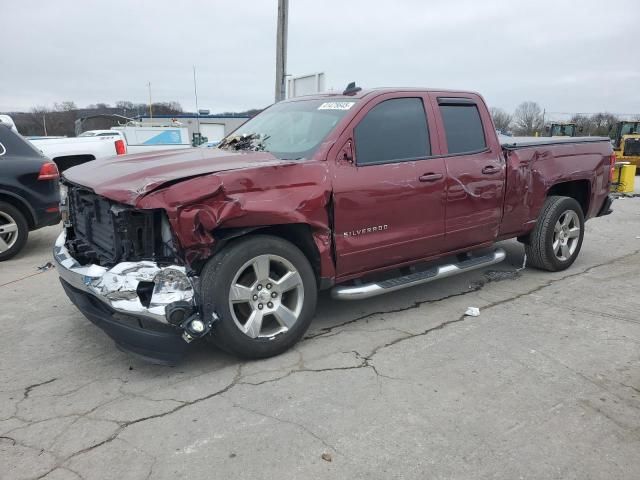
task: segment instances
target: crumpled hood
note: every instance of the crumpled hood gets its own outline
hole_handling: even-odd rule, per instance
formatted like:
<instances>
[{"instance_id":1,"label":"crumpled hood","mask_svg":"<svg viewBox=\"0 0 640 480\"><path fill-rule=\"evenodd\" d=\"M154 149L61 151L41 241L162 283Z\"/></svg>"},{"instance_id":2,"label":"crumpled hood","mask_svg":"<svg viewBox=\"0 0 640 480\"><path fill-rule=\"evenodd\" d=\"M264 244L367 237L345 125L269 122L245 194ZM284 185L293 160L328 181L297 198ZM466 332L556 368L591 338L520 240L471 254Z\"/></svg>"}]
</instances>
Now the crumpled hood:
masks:
<instances>
[{"instance_id":1,"label":"crumpled hood","mask_svg":"<svg viewBox=\"0 0 640 480\"><path fill-rule=\"evenodd\" d=\"M70 182L90 188L96 193L116 201L132 205L144 195L168 183L213 173L232 170L287 164L292 162L280 160L268 152L235 152L216 149L193 148L191 149L169 150L108 158L89 162L66 170L62 176Z\"/></svg>"}]
</instances>

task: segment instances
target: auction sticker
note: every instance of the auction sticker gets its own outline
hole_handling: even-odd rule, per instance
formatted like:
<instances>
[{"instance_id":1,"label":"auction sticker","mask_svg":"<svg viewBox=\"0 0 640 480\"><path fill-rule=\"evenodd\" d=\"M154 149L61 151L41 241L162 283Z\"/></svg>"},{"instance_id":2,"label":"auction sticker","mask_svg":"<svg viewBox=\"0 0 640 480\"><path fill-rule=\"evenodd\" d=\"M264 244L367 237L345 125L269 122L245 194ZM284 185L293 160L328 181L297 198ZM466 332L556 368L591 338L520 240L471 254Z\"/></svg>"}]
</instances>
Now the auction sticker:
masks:
<instances>
[{"instance_id":1,"label":"auction sticker","mask_svg":"<svg viewBox=\"0 0 640 480\"><path fill-rule=\"evenodd\" d=\"M318 108L318 110L349 110L356 102L346 102L326 102L321 104Z\"/></svg>"}]
</instances>

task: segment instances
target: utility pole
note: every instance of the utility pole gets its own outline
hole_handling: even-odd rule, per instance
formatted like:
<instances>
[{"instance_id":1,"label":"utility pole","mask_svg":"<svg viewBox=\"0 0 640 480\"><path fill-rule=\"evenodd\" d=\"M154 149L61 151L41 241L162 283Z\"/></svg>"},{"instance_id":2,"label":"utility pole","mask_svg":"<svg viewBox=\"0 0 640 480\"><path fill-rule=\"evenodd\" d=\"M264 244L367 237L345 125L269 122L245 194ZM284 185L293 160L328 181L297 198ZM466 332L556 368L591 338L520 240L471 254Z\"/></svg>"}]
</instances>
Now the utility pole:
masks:
<instances>
[{"instance_id":1,"label":"utility pole","mask_svg":"<svg viewBox=\"0 0 640 480\"><path fill-rule=\"evenodd\" d=\"M43 113L43 122L44 136L47 136L46 121L46 115L47 114Z\"/></svg>"},{"instance_id":2,"label":"utility pole","mask_svg":"<svg viewBox=\"0 0 640 480\"><path fill-rule=\"evenodd\" d=\"M286 87L285 83L286 75L287 32L288 28L288 12L289 0L278 0L277 36L276 65L275 102L277 102L285 99Z\"/></svg>"},{"instance_id":3,"label":"utility pole","mask_svg":"<svg viewBox=\"0 0 640 480\"><path fill-rule=\"evenodd\" d=\"M195 100L196 112L197 128L199 137L201 136L200 133L200 121L199 117L200 113L198 105L197 87L196 74L196 68L197 67L193 66L193 72L194 92Z\"/></svg>"},{"instance_id":4,"label":"utility pole","mask_svg":"<svg viewBox=\"0 0 640 480\"><path fill-rule=\"evenodd\" d=\"M149 99L149 105L150 121L152 122L153 117L152 116L152 106L151 87L151 83L149 82L148 81Z\"/></svg>"}]
</instances>

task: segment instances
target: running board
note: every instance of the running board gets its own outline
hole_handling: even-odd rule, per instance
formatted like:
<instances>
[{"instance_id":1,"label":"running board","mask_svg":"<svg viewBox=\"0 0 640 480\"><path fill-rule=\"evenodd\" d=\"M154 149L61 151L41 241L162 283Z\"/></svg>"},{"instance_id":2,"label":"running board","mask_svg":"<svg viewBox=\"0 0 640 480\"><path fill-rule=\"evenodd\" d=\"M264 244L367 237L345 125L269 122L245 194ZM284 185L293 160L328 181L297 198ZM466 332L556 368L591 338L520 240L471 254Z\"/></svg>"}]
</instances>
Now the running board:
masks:
<instances>
[{"instance_id":1,"label":"running board","mask_svg":"<svg viewBox=\"0 0 640 480\"><path fill-rule=\"evenodd\" d=\"M498 248L493 253L482 256L470 258L455 264L447 264L424 271L413 273L403 276L386 280L380 282L348 286L337 286L332 289L331 294L333 298L343 300L358 300L368 298L441 279L477 269L498 263L502 261L507 257L504 249Z\"/></svg>"}]
</instances>

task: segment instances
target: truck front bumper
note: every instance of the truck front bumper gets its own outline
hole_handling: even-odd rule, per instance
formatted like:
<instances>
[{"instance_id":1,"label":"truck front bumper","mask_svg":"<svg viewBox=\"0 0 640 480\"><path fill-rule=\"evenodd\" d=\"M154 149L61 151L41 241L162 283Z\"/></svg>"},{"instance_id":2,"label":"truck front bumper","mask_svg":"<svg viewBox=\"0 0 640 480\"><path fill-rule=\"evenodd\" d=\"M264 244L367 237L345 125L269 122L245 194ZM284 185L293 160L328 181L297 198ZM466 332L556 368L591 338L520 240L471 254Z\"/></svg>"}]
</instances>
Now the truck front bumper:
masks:
<instances>
[{"instance_id":1,"label":"truck front bumper","mask_svg":"<svg viewBox=\"0 0 640 480\"><path fill-rule=\"evenodd\" d=\"M71 255L65 245L66 233L62 232L56 241L53 251L53 258L63 287L69 298L84 315L108 334L120 348L154 363L173 364L180 360L188 344L182 337L183 332L178 322L170 323L166 314L169 306L177 302L183 306L194 306L194 286L191 278L187 276L184 267L175 265L162 267L152 261L122 262L109 269L96 265L80 265Z\"/></svg>"}]
</instances>

